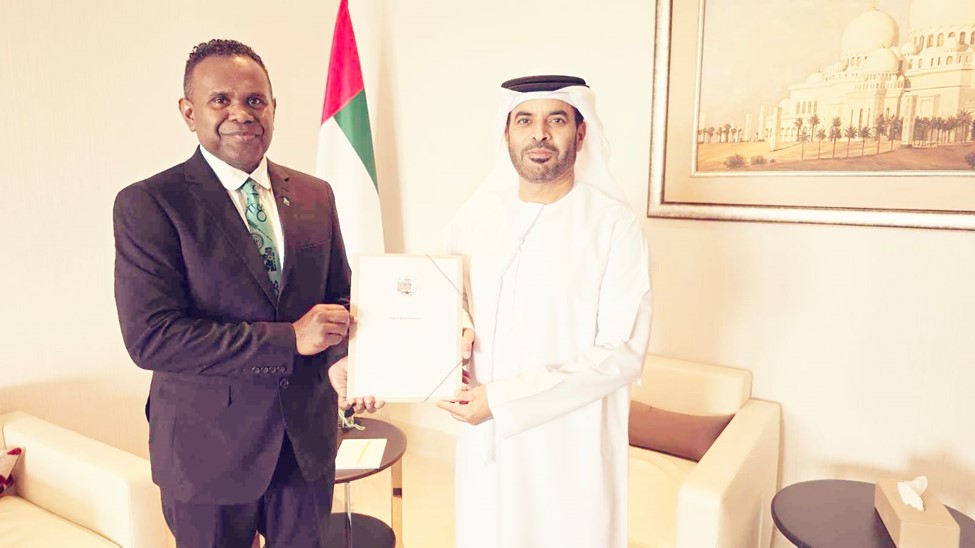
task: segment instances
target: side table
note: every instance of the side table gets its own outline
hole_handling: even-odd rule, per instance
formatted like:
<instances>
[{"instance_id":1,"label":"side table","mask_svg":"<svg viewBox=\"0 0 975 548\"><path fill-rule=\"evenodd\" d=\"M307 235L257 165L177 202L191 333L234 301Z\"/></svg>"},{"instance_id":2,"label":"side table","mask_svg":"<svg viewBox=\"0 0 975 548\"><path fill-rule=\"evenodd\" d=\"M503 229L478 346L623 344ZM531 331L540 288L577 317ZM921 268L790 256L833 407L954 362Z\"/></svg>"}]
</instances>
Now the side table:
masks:
<instances>
[{"instance_id":1,"label":"side table","mask_svg":"<svg viewBox=\"0 0 975 548\"><path fill-rule=\"evenodd\" d=\"M377 473L398 464L405 452L407 441L404 432L394 425L379 419L356 417L356 423L366 427L362 430L353 429L346 431L340 431L339 439L386 439L386 447L379 467L375 469L355 470L337 470L335 484L345 484L345 513L332 513L332 521L329 532L329 546L344 546L348 548L393 548L395 544L395 534L387 524L375 517L351 512L351 482ZM397 485L394 481L394 492Z\"/></svg>"},{"instance_id":2,"label":"side table","mask_svg":"<svg viewBox=\"0 0 975 548\"><path fill-rule=\"evenodd\" d=\"M799 548L896 548L874 507L874 484L859 481L827 479L801 482L785 487L774 496L771 505L773 521L780 532ZM955 509L948 507L949 511L958 523L961 531L960 548L975 548L975 521Z\"/></svg>"}]
</instances>

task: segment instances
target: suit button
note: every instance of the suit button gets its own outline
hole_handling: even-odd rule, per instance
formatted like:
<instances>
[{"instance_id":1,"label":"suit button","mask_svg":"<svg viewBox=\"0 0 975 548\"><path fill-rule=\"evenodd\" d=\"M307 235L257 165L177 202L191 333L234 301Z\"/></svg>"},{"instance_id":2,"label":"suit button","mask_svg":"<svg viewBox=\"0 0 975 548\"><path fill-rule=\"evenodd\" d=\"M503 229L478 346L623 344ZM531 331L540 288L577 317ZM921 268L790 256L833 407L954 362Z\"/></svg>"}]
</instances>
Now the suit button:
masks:
<instances>
[{"instance_id":1,"label":"suit button","mask_svg":"<svg viewBox=\"0 0 975 548\"><path fill-rule=\"evenodd\" d=\"M260 374L261 370L259 367L254 367L253 366L252 371L255 375Z\"/></svg>"},{"instance_id":2,"label":"suit button","mask_svg":"<svg viewBox=\"0 0 975 548\"><path fill-rule=\"evenodd\" d=\"M289 383L288 379L284 378L281 378L279 382L279 386L282 388L287 388L289 384Z\"/></svg>"},{"instance_id":3,"label":"suit button","mask_svg":"<svg viewBox=\"0 0 975 548\"><path fill-rule=\"evenodd\" d=\"M270 372L270 368L268 366L264 366L262 369L262 371L264 374L268 374Z\"/></svg>"}]
</instances>

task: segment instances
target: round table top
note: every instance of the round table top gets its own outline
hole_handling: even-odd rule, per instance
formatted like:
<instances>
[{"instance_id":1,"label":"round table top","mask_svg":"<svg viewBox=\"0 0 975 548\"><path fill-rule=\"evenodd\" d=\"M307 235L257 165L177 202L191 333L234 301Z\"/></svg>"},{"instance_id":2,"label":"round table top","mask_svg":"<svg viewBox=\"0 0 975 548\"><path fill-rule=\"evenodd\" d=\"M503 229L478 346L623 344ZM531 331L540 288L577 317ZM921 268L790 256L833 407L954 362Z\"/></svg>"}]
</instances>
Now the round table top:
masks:
<instances>
[{"instance_id":1,"label":"round table top","mask_svg":"<svg viewBox=\"0 0 975 548\"><path fill-rule=\"evenodd\" d=\"M385 470L401 459L405 452L407 443L406 437L403 431L395 425L379 419L355 416L355 421L366 428L362 430L354 429L345 430L339 429L339 442L343 439L380 439L384 438L387 440L380 466L375 469L351 470L336 470L335 483L345 483L366 477Z\"/></svg>"},{"instance_id":2,"label":"round table top","mask_svg":"<svg viewBox=\"0 0 975 548\"><path fill-rule=\"evenodd\" d=\"M874 507L875 484L859 481L828 479L802 482L785 487L774 496L771 506L772 517L776 526L783 535L798 547L865 548L896 548ZM975 547L975 521L960 512L949 507L949 512L960 525L961 537L960 547Z\"/></svg>"}]
</instances>

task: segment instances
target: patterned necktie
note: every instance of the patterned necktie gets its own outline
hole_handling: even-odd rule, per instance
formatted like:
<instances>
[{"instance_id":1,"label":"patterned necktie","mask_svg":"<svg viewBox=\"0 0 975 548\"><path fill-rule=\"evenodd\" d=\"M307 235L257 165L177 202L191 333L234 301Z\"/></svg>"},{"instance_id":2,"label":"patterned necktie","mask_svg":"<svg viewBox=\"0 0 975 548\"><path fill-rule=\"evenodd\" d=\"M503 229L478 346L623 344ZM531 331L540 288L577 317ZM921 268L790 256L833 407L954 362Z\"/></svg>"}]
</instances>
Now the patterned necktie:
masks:
<instances>
[{"instance_id":1,"label":"patterned necktie","mask_svg":"<svg viewBox=\"0 0 975 548\"><path fill-rule=\"evenodd\" d=\"M265 268L272 284L275 295L278 294L281 275L281 265L272 230L267 213L261 203L256 183L253 179L248 178L242 187L246 200L246 206L245 217L249 230L263 260Z\"/></svg>"}]
</instances>

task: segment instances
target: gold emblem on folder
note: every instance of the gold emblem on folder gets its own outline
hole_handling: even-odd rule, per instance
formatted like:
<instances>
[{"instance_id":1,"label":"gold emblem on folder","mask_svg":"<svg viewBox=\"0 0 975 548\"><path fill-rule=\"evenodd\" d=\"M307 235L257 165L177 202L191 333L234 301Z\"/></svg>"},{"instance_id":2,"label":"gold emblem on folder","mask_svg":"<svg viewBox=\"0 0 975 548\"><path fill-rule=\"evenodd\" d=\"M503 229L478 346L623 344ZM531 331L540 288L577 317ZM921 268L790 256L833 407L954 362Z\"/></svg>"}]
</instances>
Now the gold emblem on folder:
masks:
<instances>
[{"instance_id":1,"label":"gold emblem on folder","mask_svg":"<svg viewBox=\"0 0 975 548\"><path fill-rule=\"evenodd\" d=\"M397 285L396 289L401 295L408 296L412 296L415 292L416 289L415 284L415 279L408 275L405 275L397 280Z\"/></svg>"}]
</instances>

